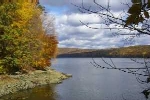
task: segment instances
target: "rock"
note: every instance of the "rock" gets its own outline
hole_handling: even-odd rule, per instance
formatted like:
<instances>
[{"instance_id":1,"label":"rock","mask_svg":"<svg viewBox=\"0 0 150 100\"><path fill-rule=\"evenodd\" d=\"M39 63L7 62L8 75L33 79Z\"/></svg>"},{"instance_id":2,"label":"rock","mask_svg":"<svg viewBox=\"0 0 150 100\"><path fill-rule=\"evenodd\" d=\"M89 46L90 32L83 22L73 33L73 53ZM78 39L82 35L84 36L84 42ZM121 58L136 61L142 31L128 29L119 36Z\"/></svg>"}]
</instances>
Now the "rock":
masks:
<instances>
[{"instance_id":1,"label":"rock","mask_svg":"<svg viewBox=\"0 0 150 100\"><path fill-rule=\"evenodd\" d=\"M45 71L41 70L37 70L33 72L27 73L29 74L24 74L20 75L20 73L17 73L17 75L10 75L9 78L7 78L2 81L0 81L0 97L7 94L16 92L22 90L33 88L37 86L49 84L58 84L63 82L61 81L70 77L72 77L72 75L70 74L61 73L54 70L55 69L46 68L46 70Z\"/></svg>"},{"instance_id":2,"label":"rock","mask_svg":"<svg viewBox=\"0 0 150 100\"><path fill-rule=\"evenodd\" d=\"M21 72L15 72L15 75L21 75Z\"/></svg>"}]
</instances>

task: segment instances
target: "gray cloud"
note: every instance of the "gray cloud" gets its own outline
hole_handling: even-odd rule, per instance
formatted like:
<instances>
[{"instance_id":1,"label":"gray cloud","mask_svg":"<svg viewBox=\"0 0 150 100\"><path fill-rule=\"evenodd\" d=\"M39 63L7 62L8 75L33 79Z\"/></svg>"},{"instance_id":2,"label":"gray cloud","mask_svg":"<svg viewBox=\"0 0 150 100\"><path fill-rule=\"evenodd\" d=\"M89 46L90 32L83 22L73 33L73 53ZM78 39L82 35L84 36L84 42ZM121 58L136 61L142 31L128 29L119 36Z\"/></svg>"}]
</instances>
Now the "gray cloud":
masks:
<instances>
[{"instance_id":1,"label":"gray cloud","mask_svg":"<svg viewBox=\"0 0 150 100\"><path fill-rule=\"evenodd\" d=\"M59 7L57 6L63 6L68 4L69 2L69 0L39 0L41 5L46 5L55 6Z\"/></svg>"},{"instance_id":2,"label":"gray cloud","mask_svg":"<svg viewBox=\"0 0 150 100\"><path fill-rule=\"evenodd\" d=\"M78 8L73 5L82 6L82 2L84 6L84 7L88 8L91 7L91 9L96 10L100 9L99 8L93 1L94 0L40 0L40 4L43 5L48 5L52 7L60 7L64 6L68 7L68 10L65 12L70 13L79 12ZM129 8L125 5L121 3L129 3L130 5L131 1L131 0L109 0L109 1L110 1L110 4L111 10L118 11L125 9ZM102 0L96 0L97 3L103 5L101 6L107 7L108 1L108 0Z\"/></svg>"}]
</instances>

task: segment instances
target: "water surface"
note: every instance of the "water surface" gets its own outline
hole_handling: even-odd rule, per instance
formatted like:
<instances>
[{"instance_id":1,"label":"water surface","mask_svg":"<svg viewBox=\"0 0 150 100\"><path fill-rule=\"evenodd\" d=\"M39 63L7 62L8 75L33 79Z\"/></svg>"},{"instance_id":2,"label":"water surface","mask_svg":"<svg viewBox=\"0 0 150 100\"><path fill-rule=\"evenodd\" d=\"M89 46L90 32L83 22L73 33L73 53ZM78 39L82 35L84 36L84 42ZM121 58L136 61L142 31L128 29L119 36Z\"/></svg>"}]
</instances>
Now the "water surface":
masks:
<instances>
[{"instance_id":1,"label":"water surface","mask_svg":"<svg viewBox=\"0 0 150 100\"><path fill-rule=\"evenodd\" d=\"M95 67L91 65L92 59L90 58L60 58L54 63L53 64L53 68L54 68L59 71L72 74L73 78L70 79L63 82L63 84L59 84L56 88L58 96L57 100L126 100L145 100L144 96L141 93L145 87L137 82L136 77L133 75L129 74L116 70L112 70L96 68ZM136 64L128 58L113 58L113 60L116 66L121 67L136 67L141 65L137 64ZM108 66L99 58L95 58L94 60L99 64L103 66Z\"/></svg>"},{"instance_id":2,"label":"water surface","mask_svg":"<svg viewBox=\"0 0 150 100\"><path fill-rule=\"evenodd\" d=\"M62 72L71 74L74 76L73 77L63 81L63 82L64 83L53 86L48 86L36 87L36 88L20 92L12 95L9 95L9 99L10 97L12 98L8 100L22 100L20 98L24 98L24 100L145 100L145 99L144 95L140 92L147 86L138 83L134 75L128 74L117 70L113 70L103 69L97 68L91 65L92 59L90 58L58 58L52 62L52 67L55 69ZM133 63L130 59L124 58L114 58L112 59L117 67L136 67L141 65ZM99 64L103 66L108 66L99 58L95 58L95 61ZM17 95L15 94L20 94L21 95ZM17 97L19 98L17 99L15 98Z\"/></svg>"}]
</instances>

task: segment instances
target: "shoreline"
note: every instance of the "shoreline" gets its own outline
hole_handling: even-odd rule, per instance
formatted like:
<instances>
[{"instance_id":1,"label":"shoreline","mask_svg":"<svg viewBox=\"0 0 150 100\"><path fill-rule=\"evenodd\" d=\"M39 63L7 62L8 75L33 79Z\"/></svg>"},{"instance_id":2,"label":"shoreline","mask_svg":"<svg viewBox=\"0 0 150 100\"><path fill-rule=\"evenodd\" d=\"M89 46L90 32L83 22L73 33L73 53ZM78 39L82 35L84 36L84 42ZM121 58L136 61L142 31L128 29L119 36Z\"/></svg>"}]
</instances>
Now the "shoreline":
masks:
<instances>
[{"instance_id":1,"label":"shoreline","mask_svg":"<svg viewBox=\"0 0 150 100\"><path fill-rule=\"evenodd\" d=\"M50 84L58 84L62 82L64 80L70 78L68 77L72 77L72 75L63 73L61 72L59 72L53 69L49 68L49 69L45 71L39 70L34 71L27 74L17 75L0 75L0 97L5 96L3 95L11 94L17 92L21 90L24 90L33 88L37 86L40 86Z\"/></svg>"}]
</instances>

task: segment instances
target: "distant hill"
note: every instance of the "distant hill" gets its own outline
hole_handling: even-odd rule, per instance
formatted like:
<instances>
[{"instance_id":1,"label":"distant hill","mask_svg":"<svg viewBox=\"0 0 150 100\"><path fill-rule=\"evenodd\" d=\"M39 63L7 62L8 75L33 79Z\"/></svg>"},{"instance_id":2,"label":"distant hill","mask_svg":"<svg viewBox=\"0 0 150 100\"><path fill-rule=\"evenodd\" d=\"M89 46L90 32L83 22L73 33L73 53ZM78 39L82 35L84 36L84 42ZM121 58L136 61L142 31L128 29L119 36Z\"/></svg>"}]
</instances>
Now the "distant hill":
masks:
<instances>
[{"instance_id":1,"label":"distant hill","mask_svg":"<svg viewBox=\"0 0 150 100\"><path fill-rule=\"evenodd\" d=\"M86 49L70 48L59 48L58 52L58 56L56 57L74 57L72 58L81 57L126 57L124 58L133 57L141 57L145 56L146 57L150 57L150 45L141 45L137 46L133 46L127 47L118 48L102 49Z\"/></svg>"},{"instance_id":2,"label":"distant hill","mask_svg":"<svg viewBox=\"0 0 150 100\"><path fill-rule=\"evenodd\" d=\"M58 51L58 55L67 54L81 53L90 52L97 51L97 49L85 49L71 48L59 48Z\"/></svg>"}]
</instances>

